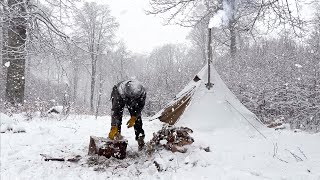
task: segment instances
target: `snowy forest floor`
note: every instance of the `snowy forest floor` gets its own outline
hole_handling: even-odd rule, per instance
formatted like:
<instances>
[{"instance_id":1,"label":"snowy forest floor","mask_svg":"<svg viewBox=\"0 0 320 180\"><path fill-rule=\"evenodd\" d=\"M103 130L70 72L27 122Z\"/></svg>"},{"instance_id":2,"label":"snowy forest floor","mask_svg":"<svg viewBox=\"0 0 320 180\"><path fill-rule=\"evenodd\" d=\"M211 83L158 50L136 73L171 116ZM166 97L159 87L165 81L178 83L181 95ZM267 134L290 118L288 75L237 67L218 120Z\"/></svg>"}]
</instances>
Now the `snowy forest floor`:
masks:
<instances>
[{"instance_id":1,"label":"snowy forest floor","mask_svg":"<svg viewBox=\"0 0 320 180\"><path fill-rule=\"evenodd\" d=\"M106 137L110 128L110 116L99 117L89 116L71 115L65 119L49 118L35 118L29 121L24 120L23 115L14 115L15 124L24 127L27 133L15 133L9 132L1 133L1 179L5 180L18 179L94 179L170 179L275 179L305 179L320 180L320 134L311 134L304 132L294 132L290 130L276 131L272 129L265 129L261 131L267 138L266 139L258 133L253 133L253 130L245 129L239 126L203 131L194 130L193 136L196 142L189 146L186 154L174 153L164 150L155 153L151 156L147 156L142 152L138 152L138 147L134 137L134 128L128 129L123 125L123 135L129 140L128 153L128 158L122 160L101 158L97 159L91 158L87 155L90 135ZM148 121L145 117L144 126L147 141L151 139L152 133L161 129L162 123L158 121ZM81 154L82 158L78 163L67 162L45 161L40 154L46 154L55 157L70 157ZM154 161L161 165L162 171L158 173ZM207 152L202 149L209 146L212 152ZM127 118L123 118L125 124Z\"/></svg>"}]
</instances>

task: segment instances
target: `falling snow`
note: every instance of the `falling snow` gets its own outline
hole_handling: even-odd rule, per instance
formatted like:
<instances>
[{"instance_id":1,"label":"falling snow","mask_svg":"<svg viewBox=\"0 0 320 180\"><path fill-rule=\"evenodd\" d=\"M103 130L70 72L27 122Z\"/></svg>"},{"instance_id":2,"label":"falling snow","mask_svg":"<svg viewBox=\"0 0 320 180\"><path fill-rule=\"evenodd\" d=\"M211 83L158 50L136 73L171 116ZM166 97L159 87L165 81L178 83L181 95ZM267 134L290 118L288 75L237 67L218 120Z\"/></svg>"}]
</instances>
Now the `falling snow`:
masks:
<instances>
[{"instance_id":1,"label":"falling snow","mask_svg":"<svg viewBox=\"0 0 320 180\"><path fill-rule=\"evenodd\" d=\"M10 61L6 62L4 65L5 67L9 67L10 65Z\"/></svg>"}]
</instances>

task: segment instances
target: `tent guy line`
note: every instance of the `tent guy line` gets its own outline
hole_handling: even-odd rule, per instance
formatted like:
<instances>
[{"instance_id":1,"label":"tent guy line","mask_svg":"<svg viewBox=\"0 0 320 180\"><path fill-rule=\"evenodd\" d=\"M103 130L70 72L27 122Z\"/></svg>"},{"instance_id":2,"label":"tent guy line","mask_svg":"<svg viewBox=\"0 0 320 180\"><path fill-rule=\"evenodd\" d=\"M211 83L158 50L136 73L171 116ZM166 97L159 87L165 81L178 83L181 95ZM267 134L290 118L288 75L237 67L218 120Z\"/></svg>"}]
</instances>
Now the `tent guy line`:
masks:
<instances>
[{"instance_id":1,"label":"tent guy line","mask_svg":"<svg viewBox=\"0 0 320 180\"><path fill-rule=\"evenodd\" d=\"M253 125L240 111L239 113L239 109L238 111L227 99L226 101L228 104L230 106L235 110L249 123L260 135L266 139L268 139L266 136ZM260 120L259 121L260 123Z\"/></svg>"}]
</instances>

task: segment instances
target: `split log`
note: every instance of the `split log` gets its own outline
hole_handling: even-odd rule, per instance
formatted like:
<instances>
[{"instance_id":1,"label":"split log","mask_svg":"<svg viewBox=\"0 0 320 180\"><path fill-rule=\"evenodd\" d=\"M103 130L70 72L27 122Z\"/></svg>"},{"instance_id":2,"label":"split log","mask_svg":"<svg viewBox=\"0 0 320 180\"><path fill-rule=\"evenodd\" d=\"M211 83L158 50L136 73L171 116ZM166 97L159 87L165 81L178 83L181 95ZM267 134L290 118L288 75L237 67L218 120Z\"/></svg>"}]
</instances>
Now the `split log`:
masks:
<instances>
[{"instance_id":1,"label":"split log","mask_svg":"<svg viewBox=\"0 0 320 180\"><path fill-rule=\"evenodd\" d=\"M89 146L88 155L92 155L96 154L100 156L104 156L108 158L113 157L120 159L124 159L126 156L126 150L128 142L126 139L111 140L107 138L102 137L90 136L90 141Z\"/></svg>"}]
</instances>

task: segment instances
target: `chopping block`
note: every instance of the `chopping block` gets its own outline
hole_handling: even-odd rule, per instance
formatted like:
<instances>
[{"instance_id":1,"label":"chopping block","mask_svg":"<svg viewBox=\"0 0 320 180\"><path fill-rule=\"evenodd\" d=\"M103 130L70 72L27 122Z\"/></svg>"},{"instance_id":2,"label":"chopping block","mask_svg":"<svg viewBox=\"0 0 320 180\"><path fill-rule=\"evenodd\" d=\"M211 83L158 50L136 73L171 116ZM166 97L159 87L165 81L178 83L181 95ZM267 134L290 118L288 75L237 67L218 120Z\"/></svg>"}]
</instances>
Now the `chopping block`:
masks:
<instances>
[{"instance_id":1,"label":"chopping block","mask_svg":"<svg viewBox=\"0 0 320 180\"><path fill-rule=\"evenodd\" d=\"M121 139L111 140L108 138L92 136L90 136L90 141L89 146L88 155L94 155L96 154L100 156L104 156L107 158L114 157L118 159L122 159L126 158L126 151L128 143L128 140L123 138Z\"/></svg>"}]
</instances>

